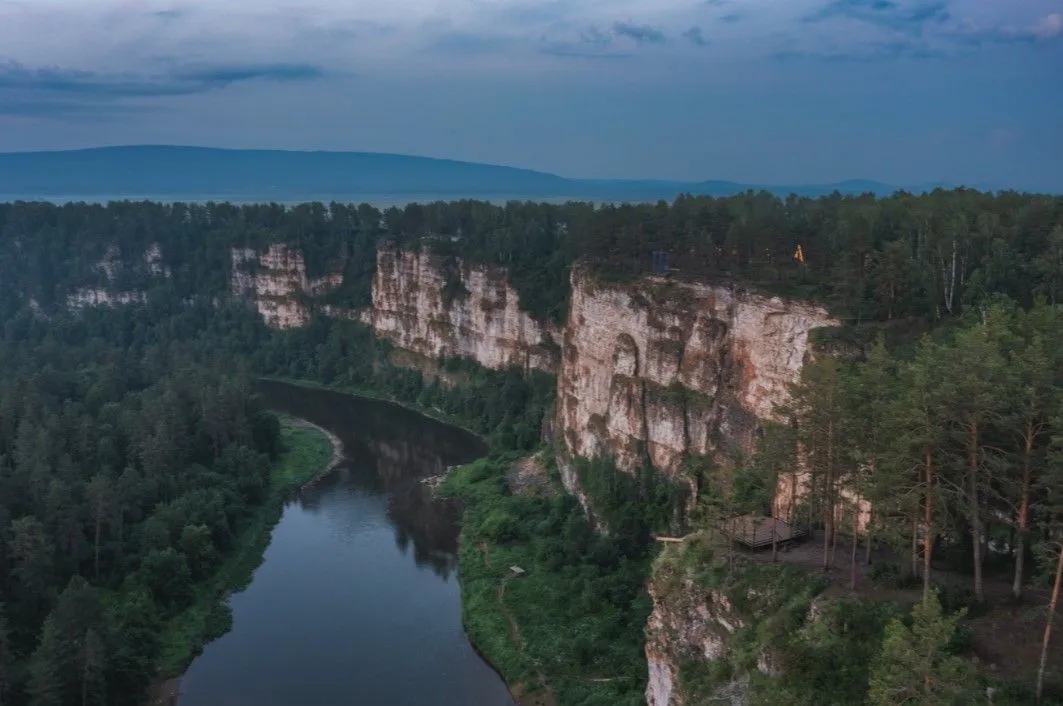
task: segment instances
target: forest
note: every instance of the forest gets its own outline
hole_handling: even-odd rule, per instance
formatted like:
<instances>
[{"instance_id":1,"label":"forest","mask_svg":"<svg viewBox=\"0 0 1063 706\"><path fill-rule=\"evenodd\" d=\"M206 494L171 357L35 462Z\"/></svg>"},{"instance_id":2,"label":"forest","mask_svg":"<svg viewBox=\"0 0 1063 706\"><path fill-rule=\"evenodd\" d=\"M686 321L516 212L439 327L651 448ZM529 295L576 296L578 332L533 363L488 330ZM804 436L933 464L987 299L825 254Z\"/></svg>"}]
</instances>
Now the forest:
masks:
<instances>
[{"instance_id":1,"label":"forest","mask_svg":"<svg viewBox=\"0 0 1063 706\"><path fill-rule=\"evenodd\" d=\"M969 575L970 596L941 596L949 611L1014 600L1038 601L1059 583L1063 506L1063 197L940 189L926 195L793 197L748 193L726 198L680 197L670 204L431 203L379 210L367 204L237 205L222 203L0 204L0 618L0 705L134 704L159 669L162 626L191 605L196 585L216 570L269 492L269 469L283 448L276 419L260 408L253 391L255 376L296 378L402 400L458 422L490 438L494 451L537 449L555 394L550 376L478 369L465 360L434 361L463 382L456 389L393 362L391 348L358 323L316 317L303 329L275 333L229 292L231 250L285 242L303 251L309 277L342 270L345 282L322 300L349 308L368 304L378 245L431 250L446 260L505 267L526 311L543 320L565 317L573 266L620 283L646 274L713 281L822 302L847 326L819 338L821 355L806 368L777 424L767 424L754 455L741 461L729 483L714 464L689 463L702 489L693 521L705 523L730 512L772 511L765 492L788 480L806 491L788 512L822 533L825 561L865 563L883 547L905 560L874 567L877 580L920 588L924 611L899 627L877 623L876 641L890 637L896 655L911 653L920 619L932 626L953 618L932 609L943 576ZM492 494L473 530L559 573L556 585L576 586L590 605L606 599L582 578L597 575L637 613L647 608L638 588L646 573L650 532L676 529L664 506L680 504L670 488L655 486L651 468L629 479L601 460L578 469L618 532L606 542L587 536L571 503L503 497L484 467L469 477ZM81 286L145 292L142 305L70 311L66 299ZM612 634L626 647L606 659L611 670L638 654L626 612L586 627ZM838 559L833 548L866 518L868 531L861 550ZM556 542L525 529L533 524L572 535ZM862 689L890 689L889 664ZM595 662L586 640L571 645L575 661ZM786 478L799 448L808 475ZM572 553L573 546L604 557L600 563ZM499 525L492 508L519 518ZM915 703L949 703L918 694ZM520 546L498 532L520 534ZM162 263L146 256L157 245Z\"/></svg>"},{"instance_id":2,"label":"forest","mask_svg":"<svg viewBox=\"0 0 1063 706\"><path fill-rule=\"evenodd\" d=\"M164 342L126 348L108 339L103 328L72 320L67 327L40 326L0 340L0 704L142 704L146 687L155 677L165 622L192 606L198 585L213 575L268 494L270 468L282 450L278 421L258 403L251 380L236 370L212 369Z\"/></svg>"}]
</instances>

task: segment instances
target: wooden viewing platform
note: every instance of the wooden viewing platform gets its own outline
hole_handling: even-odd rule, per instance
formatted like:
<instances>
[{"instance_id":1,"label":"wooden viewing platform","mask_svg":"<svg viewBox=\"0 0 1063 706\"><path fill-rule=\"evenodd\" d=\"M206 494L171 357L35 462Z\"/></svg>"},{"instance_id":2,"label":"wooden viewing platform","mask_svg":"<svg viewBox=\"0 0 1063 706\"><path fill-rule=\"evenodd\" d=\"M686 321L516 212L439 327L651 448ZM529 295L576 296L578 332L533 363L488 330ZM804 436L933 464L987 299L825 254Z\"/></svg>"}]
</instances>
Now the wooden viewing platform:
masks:
<instances>
[{"instance_id":1,"label":"wooden viewing platform","mask_svg":"<svg viewBox=\"0 0 1063 706\"><path fill-rule=\"evenodd\" d=\"M807 534L806 530L792 526L784 521L767 517L752 515L743 515L724 519L718 525L718 529L730 539L750 549L756 550L771 546L773 541L773 525L774 527L774 541L779 544L799 539Z\"/></svg>"}]
</instances>

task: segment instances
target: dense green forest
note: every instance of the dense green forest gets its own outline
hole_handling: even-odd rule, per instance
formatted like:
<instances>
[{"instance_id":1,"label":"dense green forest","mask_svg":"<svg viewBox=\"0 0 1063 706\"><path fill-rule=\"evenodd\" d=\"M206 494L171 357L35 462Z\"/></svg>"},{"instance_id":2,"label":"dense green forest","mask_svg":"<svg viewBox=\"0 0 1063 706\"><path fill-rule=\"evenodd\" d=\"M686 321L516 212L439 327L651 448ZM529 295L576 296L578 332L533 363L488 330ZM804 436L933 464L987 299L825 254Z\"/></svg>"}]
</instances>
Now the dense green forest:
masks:
<instances>
[{"instance_id":1,"label":"dense green forest","mask_svg":"<svg viewBox=\"0 0 1063 706\"><path fill-rule=\"evenodd\" d=\"M166 657L158 636L197 600L196 588L216 570L272 491L269 474L283 445L276 420L258 406L250 380L259 374L298 379L398 399L466 425L490 439L495 452L537 449L555 392L551 376L482 370L460 359L432 362L459 386L397 364L391 348L358 323L314 317L305 329L268 331L254 311L228 297L232 247L260 249L279 241L299 247L311 277L342 270L345 282L323 301L349 307L368 304L378 245L430 249L445 260L504 266L524 308L540 319L563 320L576 263L606 280L623 281L658 271L665 252L671 277L725 282L820 301L854 327L822 338L823 350L843 354L807 365L781 425L767 425L755 454L730 470L693 458L688 466L702 492L690 519L676 515L683 499L646 469L633 477L617 473L605 458L576 470L613 533L599 539L570 499L519 497L505 491L503 454L455 480L454 492L482 502L467 518L470 535L542 571L541 597L572 594L544 623L585 629L560 649L567 662L552 666L560 688L586 704L638 699L639 680L580 692L579 671L617 671L642 659L637 647L654 531L680 531L686 519L705 525L732 512L769 512L768 496L800 447L810 473L809 490L792 511L822 535L826 562L859 513L854 493L874 505L865 548L838 560L863 563L882 547L905 559L874 569L878 583L923 586L922 609L904 622L882 612L866 622L877 668L852 643L838 648L864 657L851 691L885 704L899 674L944 666L903 662L924 648L941 651L933 635L959 606L973 612L1018 597L1034 602L1046 624L1042 589L1059 583L1063 452L1063 198L959 190L918 196L791 198L754 194L638 205L437 203L379 210L368 205L88 204L0 203L0 672L0 704L136 703ZM81 286L145 292L143 305L69 311L66 299ZM940 593L947 613L935 612L940 577L967 574L970 589ZM556 630L529 647L541 666L557 642ZM822 686L811 683L792 687L795 704ZM596 656L588 641L614 640L616 650ZM515 659L503 667L528 678L529 663ZM577 604L595 608L586 623L568 610ZM916 693L917 703L952 703ZM949 636L946 653L964 654Z\"/></svg>"},{"instance_id":2,"label":"dense green forest","mask_svg":"<svg viewBox=\"0 0 1063 706\"><path fill-rule=\"evenodd\" d=\"M80 321L61 328L40 326L0 340L0 695L4 703L61 704L139 704L155 671L164 622L189 607L197 597L195 587L213 575L268 494L270 468L282 450L277 419L260 407L247 377L234 370L222 371L189 359L163 343L128 349L108 340L102 329Z\"/></svg>"}]
</instances>

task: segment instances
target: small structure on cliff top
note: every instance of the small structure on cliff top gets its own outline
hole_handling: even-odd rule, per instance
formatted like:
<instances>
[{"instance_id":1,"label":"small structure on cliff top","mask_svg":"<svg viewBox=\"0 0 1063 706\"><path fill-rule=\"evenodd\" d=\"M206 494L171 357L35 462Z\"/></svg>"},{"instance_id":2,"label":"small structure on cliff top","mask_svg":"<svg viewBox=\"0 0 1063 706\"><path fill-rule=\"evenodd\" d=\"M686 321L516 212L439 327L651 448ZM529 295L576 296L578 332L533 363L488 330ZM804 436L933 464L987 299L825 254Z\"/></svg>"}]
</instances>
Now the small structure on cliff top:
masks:
<instances>
[{"instance_id":1,"label":"small structure on cliff top","mask_svg":"<svg viewBox=\"0 0 1063 706\"><path fill-rule=\"evenodd\" d=\"M743 515L724 519L719 524L720 531L730 539L753 550L769 547L775 542L779 544L796 540L806 535L807 531L801 528L795 527L782 520L773 518L754 515Z\"/></svg>"},{"instance_id":2,"label":"small structure on cliff top","mask_svg":"<svg viewBox=\"0 0 1063 706\"><path fill-rule=\"evenodd\" d=\"M517 565L513 565L509 567L510 574L512 578L518 578L524 576L526 572L523 568Z\"/></svg>"},{"instance_id":3,"label":"small structure on cliff top","mask_svg":"<svg viewBox=\"0 0 1063 706\"><path fill-rule=\"evenodd\" d=\"M669 254L667 251L659 250L652 251L652 267L655 274L661 275L668 274L669 270Z\"/></svg>"}]
</instances>

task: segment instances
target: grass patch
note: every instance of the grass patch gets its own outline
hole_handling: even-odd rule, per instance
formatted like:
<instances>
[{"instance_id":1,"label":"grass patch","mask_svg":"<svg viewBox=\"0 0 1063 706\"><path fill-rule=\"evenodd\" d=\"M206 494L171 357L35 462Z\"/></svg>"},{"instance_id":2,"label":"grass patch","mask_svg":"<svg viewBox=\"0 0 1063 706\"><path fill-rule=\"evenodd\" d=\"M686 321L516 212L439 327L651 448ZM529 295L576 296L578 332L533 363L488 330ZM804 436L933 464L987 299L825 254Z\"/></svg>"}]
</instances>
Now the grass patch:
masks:
<instances>
[{"instance_id":1,"label":"grass patch","mask_svg":"<svg viewBox=\"0 0 1063 706\"><path fill-rule=\"evenodd\" d=\"M547 684L559 703L610 706L643 704L647 673L643 649L643 629L652 605L645 589L650 555L626 556L615 539L594 533L574 498L562 493L533 497L510 494L504 475L519 455L503 454L473 462L452 474L441 488L443 494L463 500L465 508L459 558L464 620L470 639L510 685L521 685L526 692ZM509 574L513 564L527 572L518 579Z\"/></svg>"},{"instance_id":2,"label":"grass patch","mask_svg":"<svg viewBox=\"0 0 1063 706\"><path fill-rule=\"evenodd\" d=\"M261 564L264 552L269 545L273 528L282 517L284 501L291 492L310 480L327 465L331 457L331 444L326 434L314 427L297 425L287 418L282 417L282 438L285 450L271 470L269 497L255 512L237 540L235 551L228 556L214 575L196 588L196 597L190 606L162 624L158 670L160 678L171 678L182 674L207 643L224 635L232 627L232 615L226 600L230 593L242 590L249 585L254 572Z\"/></svg>"}]
</instances>

